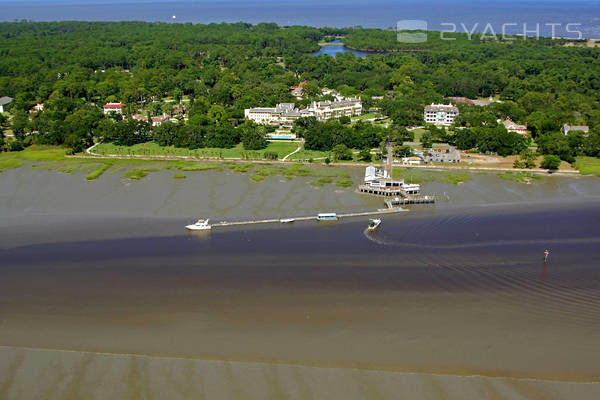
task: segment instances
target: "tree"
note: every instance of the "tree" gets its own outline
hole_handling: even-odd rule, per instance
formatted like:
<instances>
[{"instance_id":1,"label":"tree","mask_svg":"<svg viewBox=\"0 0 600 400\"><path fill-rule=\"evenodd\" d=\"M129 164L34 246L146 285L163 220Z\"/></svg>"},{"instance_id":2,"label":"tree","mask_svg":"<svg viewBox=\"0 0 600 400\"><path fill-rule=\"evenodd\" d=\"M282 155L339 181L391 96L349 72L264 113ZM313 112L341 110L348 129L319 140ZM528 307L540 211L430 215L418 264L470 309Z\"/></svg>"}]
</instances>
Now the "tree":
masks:
<instances>
[{"instance_id":1,"label":"tree","mask_svg":"<svg viewBox=\"0 0 600 400\"><path fill-rule=\"evenodd\" d=\"M520 157L524 167L527 168L532 169L530 168L535 168L536 166L537 155L535 151L531 149L526 149L522 151L521 150Z\"/></svg>"},{"instance_id":2,"label":"tree","mask_svg":"<svg viewBox=\"0 0 600 400\"><path fill-rule=\"evenodd\" d=\"M183 94L181 90L177 88L173 90L173 96L177 104L180 104L183 97Z\"/></svg>"},{"instance_id":3,"label":"tree","mask_svg":"<svg viewBox=\"0 0 600 400\"><path fill-rule=\"evenodd\" d=\"M410 146L403 145L401 146L395 145L393 149L394 156L397 157L401 158L408 157L412 155L412 150Z\"/></svg>"},{"instance_id":4,"label":"tree","mask_svg":"<svg viewBox=\"0 0 600 400\"><path fill-rule=\"evenodd\" d=\"M541 165L542 168L550 170L556 170L560 167L561 160L558 156L552 155L545 155Z\"/></svg>"},{"instance_id":5,"label":"tree","mask_svg":"<svg viewBox=\"0 0 600 400\"><path fill-rule=\"evenodd\" d=\"M334 159L335 161L344 160L352 160L353 157L352 152L348 147L343 144L340 144L333 147L333 151Z\"/></svg>"},{"instance_id":6,"label":"tree","mask_svg":"<svg viewBox=\"0 0 600 400\"><path fill-rule=\"evenodd\" d=\"M237 130L239 130L242 143L245 150L258 150L266 148L268 144L265 133L264 127L257 125L252 122L246 122L238 127Z\"/></svg>"},{"instance_id":7,"label":"tree","mask_svg":"<svg viewBox=\"0 0 600 400\"><path fill-rule=\"evenodd\" d=\"M360 161L371 162L372 160L372 156L370 148L365 148L359 151L358 157Z\"/></svg>"},{"instance_id":8,"label":"tree","mask_svg":"<svg viewBox=\"0 0 600 400\"><path fill-rule=\"evenodd\" d=\"M424 132L421 138L421 142L423 147L426 148L431 148L432 146L433 141L433 137L431 133L429 132Z\"/></svg>"},{"instance_id":9,"label":"tree","mask_svg":"<svg viewBox=\"0 0 600 400\"><path fill-rule=\"evenodd\" d=\"M29 120L28 115L24 112L17 112L14 117L12 121L12 130L15 136L19 140L24 140L26 130L28 126Z\"/></svg>"}]
</instances>

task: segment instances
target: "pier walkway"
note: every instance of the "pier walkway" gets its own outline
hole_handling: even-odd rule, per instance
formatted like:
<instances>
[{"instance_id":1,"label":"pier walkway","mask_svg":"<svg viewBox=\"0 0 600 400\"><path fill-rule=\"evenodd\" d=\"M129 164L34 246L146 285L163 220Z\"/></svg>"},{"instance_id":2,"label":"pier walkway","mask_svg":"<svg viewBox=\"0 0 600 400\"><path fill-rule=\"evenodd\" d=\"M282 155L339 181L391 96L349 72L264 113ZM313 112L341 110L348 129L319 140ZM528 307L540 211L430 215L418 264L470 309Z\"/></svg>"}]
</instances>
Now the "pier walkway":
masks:
<instances>
[{"instance_id":1,"label":"pier walkway","mask_svg":"<svg viewBox=\"0 0 600 400\"><path fill-rule=\"evenodd\" d=\"M350 213L341 214L337 214L338 219L347 218L391 214L408 211L408 210L400 208L393 208L389 209L381 209L370 211ZM273 223L281 223L281 219L266 219L262 220L238 221L223 221L210 224L213 228L217 227L242 226L247 225L268 224ZM317 220L317 215L311 216L291 217L296 221L302 221Z\"/></svg>"}]
</instances>

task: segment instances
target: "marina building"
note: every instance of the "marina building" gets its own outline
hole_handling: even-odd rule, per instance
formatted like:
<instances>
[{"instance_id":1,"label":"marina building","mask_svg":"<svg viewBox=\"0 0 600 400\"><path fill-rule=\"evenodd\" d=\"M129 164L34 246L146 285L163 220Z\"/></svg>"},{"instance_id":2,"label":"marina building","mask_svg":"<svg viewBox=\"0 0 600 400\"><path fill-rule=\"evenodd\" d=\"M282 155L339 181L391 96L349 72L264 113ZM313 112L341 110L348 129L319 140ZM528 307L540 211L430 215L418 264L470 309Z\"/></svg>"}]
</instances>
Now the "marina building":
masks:
<instances>
[{"instance_id":1,"label":"marina building","mask_svg":"<svg viewBox=\"0 0 600 400\"><path fill-rule=\"evenodd\" d=\"M403 180L394 180L385 169L372 166L366 167L365 173L364 184L358 188L362 192L387 196L402 196L419 194L421 189L419 184L408 184Z\"/></svg>"},{"instance_id":2,"label":"marina building","mask_svg":"<svg viewBox=\"0 0 600 400\"><path fill-rule=\"evenodd\" d=\"M459 114L459 109L455 106L451 104L446 105L444 104L433 104L434 103L425 107L424 115L424 119L426 123L430 124L439 125L450 125L454 123L455 119Z\"/></svg>"}]
</instances>

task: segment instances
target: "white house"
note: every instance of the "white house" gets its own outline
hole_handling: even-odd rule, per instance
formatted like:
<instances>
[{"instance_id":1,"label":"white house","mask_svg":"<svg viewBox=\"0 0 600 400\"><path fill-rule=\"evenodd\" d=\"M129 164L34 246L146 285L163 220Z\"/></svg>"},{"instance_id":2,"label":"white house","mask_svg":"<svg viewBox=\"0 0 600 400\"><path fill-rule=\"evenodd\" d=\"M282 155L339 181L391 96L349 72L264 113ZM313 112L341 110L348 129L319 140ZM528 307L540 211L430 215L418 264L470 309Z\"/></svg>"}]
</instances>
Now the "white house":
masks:
<instances>
[{"instance_id":1,"label":"white house","mask_svg":"<svg viewBox=\"0 0 600 400\"><path fill-rule=\"evenodd\" d=\"M123 108L126 107L126 104L120 103L108 103L103 106L104 114L114 113L121 114L123 113Z\"/></svg>"},{"instance_id":2,"label":"white house","mask_svg":"<svg viewBox=\"0 0 600 400\"><path fill-rule=\"evenodd\" d=\"M565 135L568 135L570 131L581 131L585 133L589 133L589 126L582 125L580 126L564 124L560 131Z\"/></svg>"},{"instance_id":3,"label":"white house","mask_svg":"<svg viewBox=\"0 0 600 400\"><path fill-rule=\"evenodd\" d=\"M454 123L455 119L459 114L459 109L455 106L451 104L446 105L444 104L433 104L434 103L425 107L424 115L424 119L426 123L437 125L450 125Z\"/></svg>"},{"instance_id":4,"label":"white house","mask_svg":"<svg viewBox=\"0 0 600 400\"><path fill-rule=\"evenodd\" d=\"M11 103L13 99L5 96L6 97L0 97L0 113L2 113L6 111L5 108L7 105Z\"/></svg>"},{"instance_id":5,"label":"white house","mask_svg":"<svg viewBox=\"0 0 600 400\"><path fill-rule=\"evenodd\" d=\"M527 125L522 125L514 123L510 118L505 119L507 120L502 121L503 124L506 128L508 132L513 132L522 135L526 135L528 134L527 129Z\"/></svg>"}]
</instances>

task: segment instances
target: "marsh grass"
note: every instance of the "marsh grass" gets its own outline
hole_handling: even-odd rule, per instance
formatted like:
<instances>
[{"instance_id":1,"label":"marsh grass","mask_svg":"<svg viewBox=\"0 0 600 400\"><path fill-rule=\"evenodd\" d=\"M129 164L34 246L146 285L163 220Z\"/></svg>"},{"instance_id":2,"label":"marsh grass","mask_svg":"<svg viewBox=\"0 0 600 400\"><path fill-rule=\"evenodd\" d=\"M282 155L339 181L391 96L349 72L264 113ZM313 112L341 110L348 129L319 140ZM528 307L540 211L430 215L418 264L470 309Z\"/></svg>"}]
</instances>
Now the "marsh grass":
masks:
<instances>
[{"instance_id":1,"label":"marsh grass","mask_svg":"<svg viewBox=\"0 0 600 400\"><path fill-rule=\"evenodd\" d=\"M93 180L97 179L107 170L111 167L111 164L104 164L104 165L94 171L86 176L86 180Z\"/></svg>"}]
</instances>

